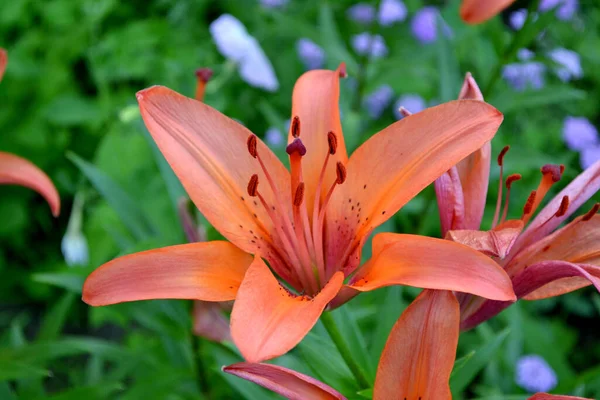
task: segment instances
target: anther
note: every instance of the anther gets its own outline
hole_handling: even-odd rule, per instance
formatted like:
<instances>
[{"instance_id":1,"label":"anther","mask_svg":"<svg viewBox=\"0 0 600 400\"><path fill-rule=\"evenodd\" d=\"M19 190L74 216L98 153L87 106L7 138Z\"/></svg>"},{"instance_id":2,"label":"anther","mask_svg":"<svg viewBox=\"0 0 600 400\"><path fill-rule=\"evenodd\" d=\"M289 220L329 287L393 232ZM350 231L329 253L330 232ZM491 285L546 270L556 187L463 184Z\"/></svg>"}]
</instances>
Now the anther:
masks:
<instances>
[{"instance_id":1,"label":"anther","mask_svg":"<svg viewBox=\"0 0 600 400\"><path fill-rule=\"evenodd\" d=\"M340 78L345 78L348 76L345 63L343 62L339 65L338 69L338 73Z\"/></svg>"},{"instance_id":2,"label":"anther","mask_svg":"<svg viewBox=\"0 0 600 400\"><path fill-rule=\"evenodd\" d=\"M591 220L596 213L597 213L600 208L600 203L596 203L590 210L589 212L585 214L582 218L582 221L587 221Z\"/></svg>"},{"instance_id":3,"label":"anther","mask_svg":"<svg viewBox=\"0 0 600 400\"><path fill-rule=\"evenodd\" d=\"M256 135L253 134L248 137L247 142L248 151L252 157L257 158L257 139Z\"/></svg>"},{"instance_id":4,"label":"anther","mask_svg":"<svg viewBox=\"0 0 600 400\"><path fill-rule=\"evenodd\" d=\"M303 143L301 139L297 137L295 137L295 139L286 147L286 151L288 155L292 155L297 152L300 156L304 156L306 153L306 148Z\"/></svg>"},{"instance_id":5,"label":"anther","mask_svg":"<svg viewBox=\"0 0 600 400\"><path fill-rule=\"evenodd\" d=\"M531 213L536 198L537 192L536 190L535 190L531 192L523 209L524 216L530 213Z\"/></svg>"},{"instance_id":6,"label":"anther","mask_svg":"<svg viewBox=\"0 0 600 400\"><path fill-rule=\"evenodd\" d=\"M196 77L200 80L205 83L209 81L213 74L213 71L209 68L200 68L195 71L195 73Z\"/></svg>"},{"instance_id":7,"label":"anther","mask_svg":"<svg viewBox=\"0 0 600 400\"><path fill-rule=\"evenodd\" d=\"M291 130L292 135L294 138L298 138L300 135L300 120L298 116L294 116L292 121Z\"/></svg>"},{"instance_id":8,"label":"anther","mask_svg":"<svg viewBox=\"0 0 600 400\"><path fill-rule=\"evenodd\" d=\"M336 166L336 170L337 180L336 179L337 184L341 184L345 182L347 175L346 169L344 165L340 162L337 162Z\"/></svg>"},{"instance_id":9,"label":"anther","mask_svg":"<svg viewBox=\"0 0 600 400\"><path fill-rule=\"evenodd\" d=\"M294 200L293 205L294 203L294 206L298 207L302 204L304 196L305 186L304 182L300 182L297 187L295 193Z\"/></svg>"},{"instance_id":10,"label":"anther","mask_svg":"<svg viewBox=\"0 0 600 400\"><path fill-rule=\"evenodd\" d=\"M546 175L547 174L551 174L551 177L553 182L557 182L561 179L563 171L564 171L564 165L545 164L541 169L542 174Z\"/></svg>"},{"instance_id":11,"label":"anther","mask_svg":"<svg viewBox=\"0 0 600 400\"><path fill-rule=\"evenodd\" d=\"M337 148L337 138L334 132L330 131L329 131L327 135L328 144L329 148L329 154L333 155L336 154Z\"/></svg>"},{"instance_id":12,"label":"anther","mask_svg":"<svg viewBox=\"0 0 600 400\"><path fill-rule=\"evenodd\" d=\"M505 184L507 189L510 189L511 185L516 181L520 180L523 177L519 174L512 174L507 177L506 182Z\"/></svg>"},{"instance_id":13,"label":"anther","mask_svg":"<svg viewBox=\"0 0 600 400\"><path fill-rule=\"evenodd\" d=\"M569 197L565 195L562 199L558 210L557 211L555 215L557 217L561 217L566 214L567 211L569 206Z\"/></svg>"},{"instance_id":14,"label":"anther","mask_svg":"<svg viewBox=\"0 0 600 400\"><path fill-rule=\"evenodd\" d=\"M258 175L254 173L251 177L247 187L247 191L250 196L253 197L257 196L258 186L259 181L258 180Z\"/></svg>"},{"instance_id":15,"label":"anther","mask_svg":"<svg viewBox=\"0 0 600 400\"><path fill-rule=\"evenodd\" d=\"M505 146L499 154L497 160L497 162L499 166L503 166L503 159L506 154L510 148L510 146Z\"/></svg>"}]
</instances>

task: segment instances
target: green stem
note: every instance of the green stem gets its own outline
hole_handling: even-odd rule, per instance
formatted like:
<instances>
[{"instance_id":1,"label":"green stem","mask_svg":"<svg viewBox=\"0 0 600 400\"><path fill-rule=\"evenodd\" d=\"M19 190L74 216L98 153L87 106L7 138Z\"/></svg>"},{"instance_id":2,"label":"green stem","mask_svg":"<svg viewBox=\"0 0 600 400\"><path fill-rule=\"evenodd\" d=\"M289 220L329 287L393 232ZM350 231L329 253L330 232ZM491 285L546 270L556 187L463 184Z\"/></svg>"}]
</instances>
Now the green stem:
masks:
<instances>
[{"instance_id":1,"label":"green stem","mask_svg":"<svg viewBox=\"0 0 600 400\"><path fill-rule=\"evenodd\" d=\"M354 358L350 349L347 343L344 339L333 318L330 312L324 312L321 316L321 320L333 342L336 346L340 354L351 371L357 380L361 388L366 388L370 387L370 384L362 369L358 363Z\"/></svg>"},{"instance_id":2,"label":"green stem","mask_svg":"<svg viewBox=\"0 0 600 400\"><path fill-rule=\"evenodd\" d=\"M205 373L205 369L202 361L201 346L201 338L192 334L191 338L192 344L193 357L195 361L195 370L197 381L198 388L200 393L203 398L205 394L210 399L210 391L207 377Z\"/></svg>"},{"instance_id":3,"label":"green stem","mask_svg":"<svg viewBox=\"0 0 600 400\"><path fill-rule=\"evenodd\" d=\"M500 77L503 66L514 59L520 47L525 46L522 42L522 37L528 30L529 25L534 21L536 11L538 7L540 0L532 0L527 11L528 13L525 21L523 25L514 36L508 48L504 53L492 72L491 77L483 92L485 98L489 97L492 93L496 83Z\"/></svg>"}]
</instances>

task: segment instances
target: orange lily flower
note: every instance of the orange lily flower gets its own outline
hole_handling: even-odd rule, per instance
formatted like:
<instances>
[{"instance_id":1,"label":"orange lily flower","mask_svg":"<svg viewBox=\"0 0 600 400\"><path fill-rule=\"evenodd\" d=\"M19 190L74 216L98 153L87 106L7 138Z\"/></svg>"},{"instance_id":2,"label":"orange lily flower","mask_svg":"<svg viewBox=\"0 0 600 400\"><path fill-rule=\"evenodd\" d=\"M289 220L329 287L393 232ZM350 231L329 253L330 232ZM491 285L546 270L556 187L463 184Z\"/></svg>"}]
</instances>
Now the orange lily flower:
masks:
<instances>
[{"instance_id":1,"label":"orange lily flower","mask_svg":"<svg viewBox=\"0 0 600 400\"><path fill-rule=\"evenodd\" d=\"M0 184L17 185L29 188L37 192L45 198L49 205L54 216L58 216L60 209L60 199L57 190L47 175L31 162L19 156L9 153L0 151ZM0 81L1 81L5 71L8 60L7 51L0 47Z\"/></svg>"},{"instance_id":2,"label":"orange lily flower","mask_svg":"<svg viewBox=\"0 0 600 400\"><path fill-rule=\"evenodd\" d=\"M449 385L449 380L455 361L459 334L460 314L458 302L452 292L438 290L425 290L405 310L392 329L380 358L373 390L373 400L408 399L412 400L425 399L443 400L452 398ZM336 400L347 399L341 393L311 377L277 365L258 363L238 363L223 368L223 371L258 384L291 400ZM529 400L540 400L583 399L573 397L555 396L538 393Z\"/></svg>"},{"instance_id":3,"label":"orange lily flower","mask_svg":"<svg viewBox=\"0 0 600 400\"><path fill-rule=\"evenodd\" d=\"M489 148L483 147L443 175L435 182L442 232L446 239L467 245L489 255L501 265L511 278L516 297L534 300L561 295L592 284L600 291L600 216L596 214L600 204L596 204L587 214L576 219L559 230L552 232L600 189L600 161L594 164L581 174L542 209L535 219L524 229L552 185L561 178L564 166L548 165L541 168L543 176L538 188L532 192L524 208L522 217L517 220L506 220L511 185L522 177L518 174L512 174L503 182L503 163L508 147L504 148L497 159L500 169L499 194L491 231L479 231L486 197L490 165ZM499 313L512 303L486 300L475 296L459 294L458 298L461 305L462 329L469 329ZM484 100L475 82L468 74L461 93L475 93L478 100ZM504 208L500 216L503 186L507 190Z\"/></svg>"},{"instance_id":4,"label":"orange lily flower","mask_svg":"<svg viewBox=\"0 0 600 400\"><path fill-rule=\"evenodd\" d=\"M493 17L511 5L516 0L463 0L460 9L460 15L463 20L464 21L469 24L477 24L482 23Z\"/></svg>"},{"instance_id":5,"label":"orange lily flower","mask_svg":"<svg viewBox=\"0 0 600 400\"><path fill-rule=\"evenodd\" d=\"M231 334L246 361L257 362L283 355L298 343L314 325L328 304L340 304L359 292L395 284L462 291L504 301L515 299L508 276L494 261L466 246L448 241L409 235L397 235L379 240L378 255L358 270L363 244L372 231L446 170L490 140L501 123L502 114L484 102L464 100L443 104L397 122L370 138L348 159L342 134L338 104L340 76L345 75L343 64L337 71L316 70L305 73L295 85L288 148L291 170L287 170L263 142L243 126L202 103L185 97L164 87L153 87L137 93L141 114L151 134L200 212L229 242L195 243L158 249L121 257L101 266L88 277L83 288L83 301L96 306L136 300L163 298L192 299L208 301L235 301L231 316ZM344 279L354 273L347 285L343 286Z\"/></svg>"}]
</instances>

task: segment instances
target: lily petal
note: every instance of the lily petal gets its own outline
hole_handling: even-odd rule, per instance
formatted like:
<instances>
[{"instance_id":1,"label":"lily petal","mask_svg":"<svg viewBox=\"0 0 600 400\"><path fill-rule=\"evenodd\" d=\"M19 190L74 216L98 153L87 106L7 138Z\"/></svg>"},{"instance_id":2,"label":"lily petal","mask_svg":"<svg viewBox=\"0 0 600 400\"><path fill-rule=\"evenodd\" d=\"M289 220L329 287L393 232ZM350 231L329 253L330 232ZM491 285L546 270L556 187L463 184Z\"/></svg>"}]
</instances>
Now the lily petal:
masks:
<instances>
[{"instance_id":1,"label":"lily petal","mask_svg":"<svg viewBox=\"0 0 600 400\"><path fill-rule=\"evenodd\" d=\"M527 400L592 400L594 399L572 396L558 395L554 395L546 393L536 393Z\"/></svg>"},{"instance_id":2,"label":"lily petal","mask_svg":"<svg viewBox=\"0 0 600 400\"><path fill-rule=\"evenodd\" d=\"M0 81L2 80L4 73L6 69L6 66L8 62L8 56L6 50L2 48L0 48Z\"/></svg>"},{"instance_id":3,"label":"lily petal","mask_svg":"<svg viewBox=\"0 0 600 400\"><path fill-rule=\"evenodd\" d=\"M499 13L515 1L516 0L463 0L460 9L460 15L463 20L464 21L469 24L478 24L486 21Z\"/></svg>"},{"instance_id":4,"label":"lily petal","mask_svg":"<svg viewBox=\"0 0 600 400\"><path fill-rule=\"evenodd\" d=\"M445 239L455 242L463 244L490 256L498 257L502 259L510 252L511 248L517 239L524 226L522 220L508 220L489 231L469 230L458 230L450 231L446 234Z\"/></svg>"},{"instance_id":5,"label":"lily petal","mask_svg":"<svg viewBox=\"0 0 600 400\"><path fill-rule=\"evenodd\" d=\"M0 152L0 184L18 185L29 188L37 192L45 198L49 205L52 213L55 217L59 215L60 209L60 198L56 189L49 177L45 173L32 163L25 159L10 153ZM0 55L0 64L1 62L1 53Z\"/></svg>"},{"instance_id":6,"label":"lily petal","mask_svg":"<svg viewBox=\"0 0 600 400\"><path fill-rule=\"evenodd\" d=\"M214 241L173 246L151 250L119 257L103 265L90 274L83 285L83 300L89 305L100 306L130 301L154 299L193 299L209 301L226 301L234 299L247 269L252 261L252 257L228 242Z\"/></svg>"},{"instance_id":7,"label":"lily petal","mask_svg":"<svg viewBox=\"0 0 600 400\"><path fill-rule=\"evenodd\" d=\"M459 100L432 107L402 119L372 137L356 150L348 162L346 181L334 191L331 205L327 210L328 234L328 259L334 261L340 259L348 244L358 241L375 227L384 222L423 189L465 157L480 148L494 136L503 118L500 112L484 102L472 100Z\"/></svg>"},{"instance_id":8,"label":"lily petal","mask_svg":"<svg viewBox=\"0 0 600 400\"><path fill-rule=\"evenodd\" d=\"M459 333L460 314L458 302L452 292L425 290L407 308L393 327L381 357L374 386L374 400L402 399L452 399L448 381L454 364Z\"/></svg>"},{"instance_id":9,"label":"lily petal","mask_svg":"<svg viewBox=\"0 0 600 400\"><path fill-rule=\"evenodd\" d=\"M446 236L447 232L451 230L461 229L465 229L464 224L465 205L463 191L459 175L455 165L450 170L441 175L438 179L435 180L434 185L440 218L440 224L442 236Z\"/></svg>"},{"instance_id":10,"label":"lily petal","mask_svg":"<svg viewBox=\"0 0 600 400\"><path fill-rule=\"evenodd\" d=\"M297 81L294 87L292 101L292 118L298 117L300 121L300 137L307 150L302 163L302 169L305 185L305 202L308 209L308 215L312 215L312 210L319 177L327 154L329 150L327 135L331 131L337 136L337 149L336 154L330 157L324 181L321 187L321 194L325 194L336 178L336 165L338 161L346 164L348 158L340 120L339 99L339 84L340 76L345 74L345 67L342 63L336 71L326 70L313 70L305 73ZM293 140L290 126L289 141Z\"/></svg>"},{"instance_id":11,"label":"lily petal","mask_svg":"<svg viewBox=\"0 0 600 400\"><path fill-rule=\"evenodd\" d=\"M271 176L284 204L278 204L258 161L249 154L247 140L252 133L243 126L203 103L190 99L164 87L155 86L137 93L137 97L144 121L153 138L199 210L220 233L241 249L250 253L267 255L274 252L269 234L274 230L271 221L263 207L248 196L247 186L252 174L258 174L260 185L260 191L268 205L285 208L278 212L291 214L291 201L289 172L261 140L257 140L257 151Z\"/></svg>"},{"instance_id":12,"label":"lily petal","mask_svg":"<svg viewBox=\"0 0 600 400\"><path fill-rule=\"evenodd\" d=\"M285 353L295 346L307 334L317 321L323 310L329 302L339 291L344 278L342 272L337 272L317 295L313 298L293 294L280 285L267 266L260 257L256 257L247 272L238 292L231 316L231 327L233 340L246 360L250 362L259 362L279 356Z\"/></svg>"},{"instance_id":13,"label":"lily petal","mask_svg":"<svg viewBox=\"0 0 600 400\"><path fill-rule=\"evenodd\" d=\"M562 261L543 261L529 266L519 274L513 278L514 291L518 298L522 298L544 286L550 283L564 278L577 277L584 278L590 282L600 291L600 267L588 265L580 265ZM511 304L510 302L488 300L484 302L482 306L462 321L461 326L463 330L469 329L491 318L499 313Z\"/></svg>"},{"instance_id":14,"label":"lily petal","mask_svg":"<svg viewBox=\"0 0 600 400\"><path fill-rule=\"evenodd\" d=\"M217 342L228 341L232 341L230 332L229 321L223 313L223 309L222 305L216 302L196 301L195 300L193 310L193 331L195 335Z\"/></svg>"},{"instance_id":15,"label":"lily petal","mask_svg":"<svg viewBox=\"0 0 600 400\"><path fill-rule=\"evenodd\" d=\"M541 239L557 228L600 189L600 160L599 160L580 174L548 203L538 214L529 225L517 241L513 249L513 253L515 254L524 247ZM559 217L554 216L559 208L564 196L568 196L569 200L569 206L565 214Z\"/></svg>"},{"instance_id":16,"label":"lily petal","mask_svg":"<svg viewBox=\"0 0 600 400\"><path fill-rule=\"evenodd\" d=\"M377 253L373 252L373 258L364 265L350 281L349 286L359 291L368 291L391 285L406 285L423 288L451 290L473 294L490 299L512 301L516 300L509 277L499 265L487 256L464 245L447 240L404 234L383 233L375 236L373 240L373 249L382 249ZM387 244L383 246L377 242L383 239Z\"/></svg>"},{"instance_id":17,"label":"lily petal","mask_svg":"<svg viewBox=\"0 0 600 400\"><path fill-rule=\"evenodd\" d=\"M309 376L297 372L287 368L271 364L253 363L238 363L223 368L224 372L231 374L255 383L268 389L290 400L347 400L344 396L330 387L319 381Z\"/></svg>"}]
</instances>

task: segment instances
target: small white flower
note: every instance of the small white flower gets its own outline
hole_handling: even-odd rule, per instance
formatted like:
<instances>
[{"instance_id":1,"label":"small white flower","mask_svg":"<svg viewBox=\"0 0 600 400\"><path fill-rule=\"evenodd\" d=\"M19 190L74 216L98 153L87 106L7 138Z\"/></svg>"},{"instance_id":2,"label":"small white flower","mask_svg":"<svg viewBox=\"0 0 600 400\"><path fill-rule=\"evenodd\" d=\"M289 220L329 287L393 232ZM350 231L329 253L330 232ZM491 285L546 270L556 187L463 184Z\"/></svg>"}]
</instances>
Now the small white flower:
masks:
<instances>
[{"instance_id":1,"label":"small white flower","mask_svg":"<svg viewBox=\"0 0 600 400\"><path fill-rule=\"evenodd\" d=\"M74 232L70 232L69 229L64 236L61 243L61 249L66 262L68 266L84 266L88 264L89 260L89 254L87 241L84 235L80 231Z\"/></svg>"},{"instance_id":2,"label":"small white flower","mask_svg":"<svg viewBox=\"0 0 600 400\"><path fill-rule=\"evenodd\" d=\"M549 57L560 66L553 69L561 81L567 82L573 79L577 79L583 77L583 71L581 66L579 54L574 51L562 48L556 48L549 53Z\"/></svg>"},{"instance_id":3,"label":"small white flower","mask_svg":"<svg viewBox=\"0 0 600 400\"><path fill-rule=\"evenodd\" d=\"M387 26L391 25L396 22L400 22L405 20L408 14L407 8L405 4L400 0L382 0L378 12L378 17L379 23L383 26Z\"/></svg>"}]
</instances>

